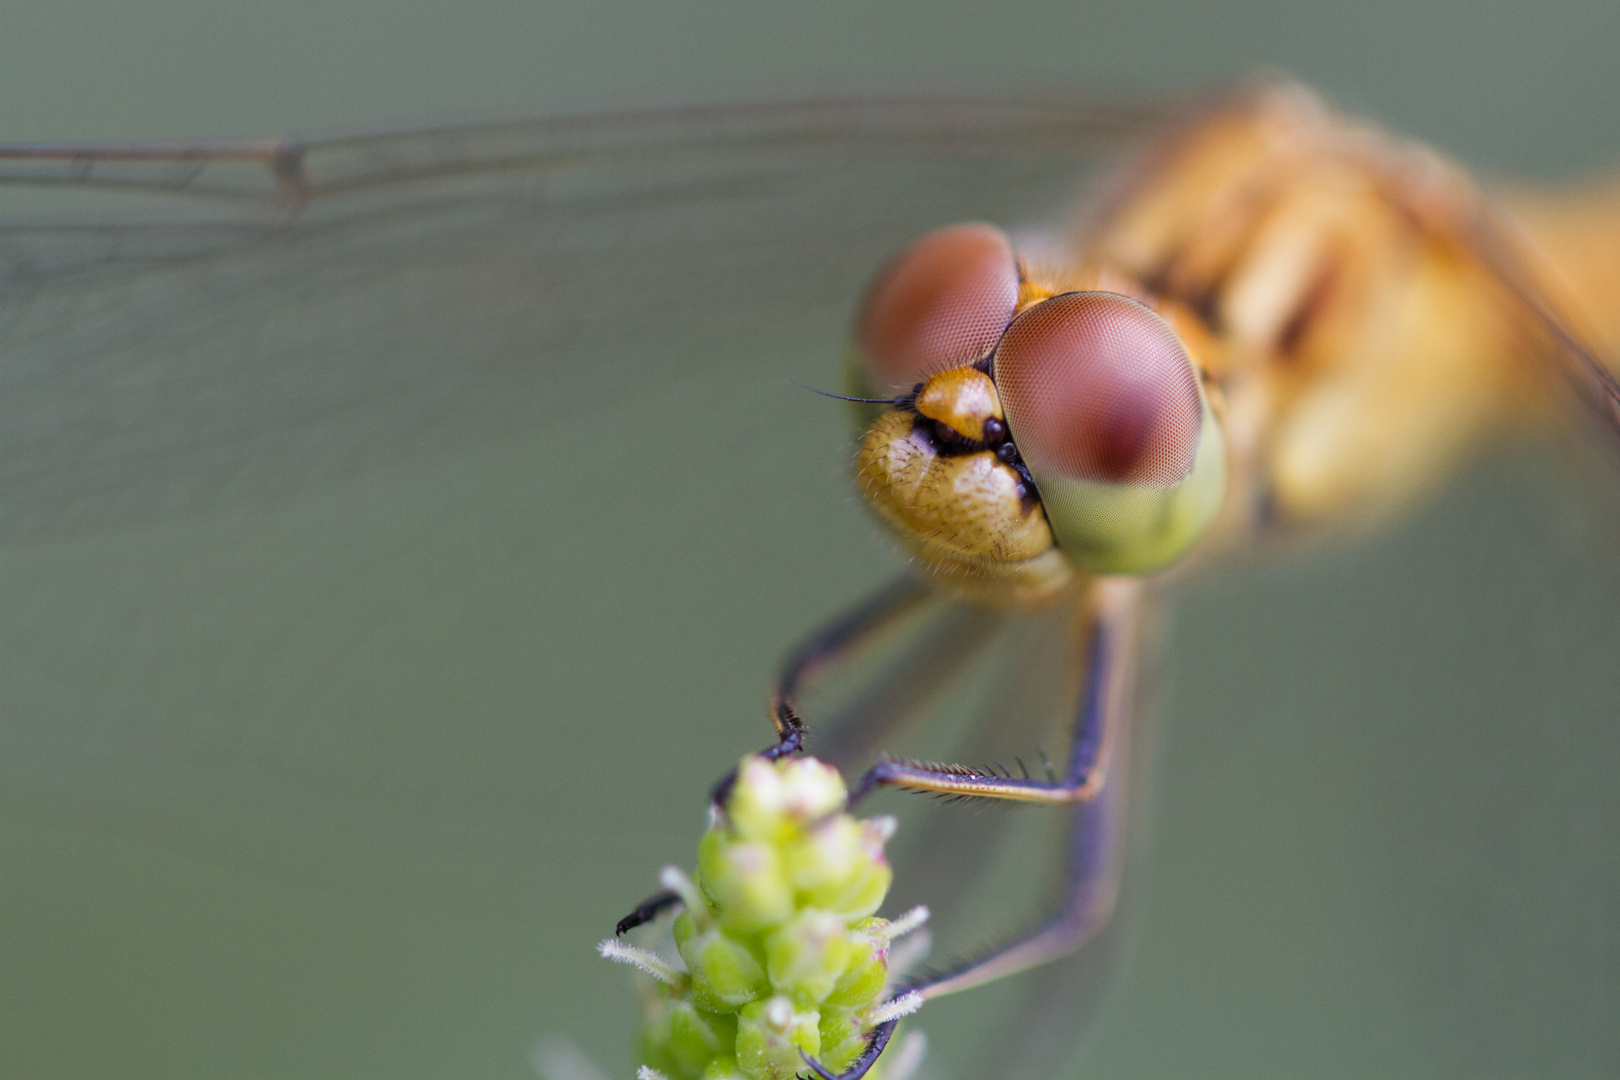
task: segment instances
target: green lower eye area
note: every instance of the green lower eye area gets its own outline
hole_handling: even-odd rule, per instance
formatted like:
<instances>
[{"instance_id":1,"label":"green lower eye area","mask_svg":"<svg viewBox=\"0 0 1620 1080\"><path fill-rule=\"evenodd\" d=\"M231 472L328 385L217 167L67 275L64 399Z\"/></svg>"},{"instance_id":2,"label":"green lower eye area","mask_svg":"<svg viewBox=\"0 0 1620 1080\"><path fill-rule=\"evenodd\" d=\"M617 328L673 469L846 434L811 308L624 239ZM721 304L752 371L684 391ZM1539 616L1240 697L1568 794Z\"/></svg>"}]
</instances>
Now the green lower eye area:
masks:
<instances>
[{"instance_id":1,"label":"green lower eye area","mask_svg":"<svg viewBox=\"0 0 1620 1080\"><path fill-rule=\"evenodd\" d=\"M1226 449L1220 425L1205 401L1199 442L1192 469L1179 484L1162 488L1149 485L1097 482L1032 470L1053 535L1066 557L1077 567L1094 574L1139 574L1153 572L1176 560L1203 535L1220 508L1226 492Z\"/></svg>"}]
</instances>

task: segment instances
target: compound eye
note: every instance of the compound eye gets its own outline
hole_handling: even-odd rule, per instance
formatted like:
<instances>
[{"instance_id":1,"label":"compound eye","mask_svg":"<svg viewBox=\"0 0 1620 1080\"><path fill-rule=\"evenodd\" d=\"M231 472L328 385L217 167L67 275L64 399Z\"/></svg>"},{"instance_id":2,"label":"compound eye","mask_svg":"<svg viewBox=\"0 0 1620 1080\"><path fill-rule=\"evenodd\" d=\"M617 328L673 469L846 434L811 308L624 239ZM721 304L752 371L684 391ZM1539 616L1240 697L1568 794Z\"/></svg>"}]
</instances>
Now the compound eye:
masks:
<instances>
[{"instance_id":1,"label":"compound eye","mask_svg":"<svg viewBox=\"0 0 1620 1080\"><path fill-rule=\"evenodd\" d=\"M988 352L1011 320L1019 293L1019 272L1009 238L995 227L976 223L946 227L924 236L903 253L876 280L857 323L856 336L864 370L878 393L904 392L934 373L975 361Z\"/></svg>"},{"instance_id":2,"label":"compound eye","mask_svg":"<svg viewBox=\"0 0 1620 1080\"><path fill-rule=\"evenodd\" d=\"M1110 292L1061 294L1026 309L1014 320L997 346L993 371L1013 437L1039 487L1043 474L1098 482L1165 488L1179 484L1193 467L1200 444L1202 405L1197 373L1185 348L1167 322L1140 302Z\"/></svg>"}]
</instances>

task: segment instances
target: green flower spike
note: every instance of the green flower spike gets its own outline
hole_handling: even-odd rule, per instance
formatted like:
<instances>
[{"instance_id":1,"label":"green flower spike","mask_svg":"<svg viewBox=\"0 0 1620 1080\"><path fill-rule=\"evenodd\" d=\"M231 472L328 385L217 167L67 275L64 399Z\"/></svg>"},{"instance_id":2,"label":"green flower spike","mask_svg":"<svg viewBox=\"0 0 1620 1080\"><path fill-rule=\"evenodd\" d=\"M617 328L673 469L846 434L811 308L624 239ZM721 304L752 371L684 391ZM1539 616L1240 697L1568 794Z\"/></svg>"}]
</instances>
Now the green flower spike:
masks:
<instances>
[{"instance_id":1,"label":"green flower spike","mask_svg":"<svg viewBox=\"0 0 1620 1080\"><path fill-rule=\"evenodd\" d=\"M678 895L684 908L671 926L676 959L611 939L598 946L602 956L637 967L643 974L644 1021L638 1045L639 1080L786 1080L807 1072L801 1053L814 1057L830 1070L844 1070L861 1053L874 1026L917 1010L922 997L913 992L888 1001L890 942L924 924L928 910L919 906L893 922L875 916L893 877L883 850L895 827L893 818L857 819L842 811L848 793L837 770L807 756L773 762L753 755L743 758L724 813L715 812L699 847L695 878L671 866L660 875L663 886ZM891 1048L867 1075L875 1080L901 1080L916 1069L925 1045L920 1033L911 1033Z\"/></svg>"}]
</instances>

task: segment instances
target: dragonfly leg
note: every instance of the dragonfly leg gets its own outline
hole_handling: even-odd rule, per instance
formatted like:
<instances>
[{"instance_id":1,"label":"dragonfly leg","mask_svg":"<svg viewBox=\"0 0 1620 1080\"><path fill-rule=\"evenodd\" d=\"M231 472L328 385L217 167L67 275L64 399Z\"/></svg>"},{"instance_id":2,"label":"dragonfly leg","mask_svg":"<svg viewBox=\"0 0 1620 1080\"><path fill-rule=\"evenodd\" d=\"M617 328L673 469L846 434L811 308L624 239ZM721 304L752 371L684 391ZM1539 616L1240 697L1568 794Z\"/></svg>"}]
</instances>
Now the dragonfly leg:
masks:
<instances>
[{"instance_id":1,"label":"dragonfly leg","mask_svg":"<svg viewBox=\"0 0 1620 1080\"><path fill-rule=\"evenodd\" d=\"M628 931L651 921L667 910L682 902L680 895L672 890L664 890L649 897L643 901L628 915L617 922L615 929L615 936L622 936Z\"/></svg>"},{"instance_id":2,"label":"dragonfly leg","mask_svg":"<svg viewBox=\"0 0 1620 1080\"><path fill-rule=\"evenodd\" d=\"M1125 689L1140 584L1120 579L1099 584L1095 590L1095 606L1089 617L1086 674L1076 712L1068 764L1063 776L1040 778L960 765L887 758L873 765L852 790L849 801L852 806L882 785L958 798L990 798L1050 804L1083 803L1094 800L1105 782L1117 725L1118 700Z\"/></svg>"},{"instance_id":3,"label":"dragonfly leg","mask_svg":"<svg viewBox=\"0 0 1620 1080\"><path fill-rule=\"evenodd\" d=\"M846 657L929 599L929 590L918 580L907 576L894 581L804 640L785 660L772 693L770 713L777 739L760 754L770 761L798 753L802 749L805 727L792 704L803 685L824 669ZM736 781L736 769L729 770L711 790L711 803L722 808Z\"/></svg>"},{"instance_id":4,"label":"dragonfly leg","mask_svg":"<svg viewBox=\"0 0 1620 1080\"><path fill-rule=\"evenodd\" d=\"M1075 953L1103 927L1112 915L1119 890L1123 783L1113 783L1100 798L1075 808L1061 907L1033 929L953 966L910 981L897 992L920 992L925 1000L964 990L1045 965Z\"/></svg>"},{"instance_id":5,"label":"dragonfly leg","mask_svg":"<svg viewBox=\"0 0 1620 1080\"><path fill-rule=\"evenodd\" d=\"M891 1000L916 992L926 1000L978 986L1060 960L1080 950L1110 921L1119 892L1123 784L1114 782L1096 800L1075 807L1062 907L1031 931L948 968L910 980L898 987ZM892 1034L895 1020L873 1028L866 1050L841 1073L834 1074L814 1060L805 1059L818 1080L860 1080L882 1053ZM1111 676L1123 677L1116 667Z\"/></svg>"},{"instance_id":6,"label":"dragonfly leg","mask_svg":"<svg viewBox=\"0 0 1620 1080\"><path fill-rule=\"evenodd\" d=\"M980 985L1053 962L1077 952L1107 924L1118 898L1124 779L1104 785L1110 751L1128 720L1138 632L1140 585L1118 581L1101 586L1086 624L1089 664L1077 707L1074 743L1067 775L1046 782L1022 781L1043 790L1037 801L1075 803L1062 906L1033 930L956 965L910 980L898 988L892 1000L914 992L928 999ZM933 790L937 778L949 793L1030 800L1025 786L1010 796L998 788L960 790L956 785L972 778L957 766L914 766L915 772L892 773L903 786ZM892 1034L892 1024L875 1028L867 1048L843 1073L835 1074L807 1059L818 1080L857 1080L868 1072ZM986 774L984 779L1005 785L1011 778ZM877 779L864 790L890 781L874 768Z\"/></svg>"},{"instance_id":7,"label":"dragonfly leg","mask_svg":"<svg viewBox=\"0 0 1620 1080\"><path fill-rule=\"evenodd\" d=\"M1103 798L1076 808L1063 907L1032 931L963 962L902 984L891 999L919 992L925 1000L974 987L1056 961L1077 952L1109 921L1118 895L1121 806L1116 784ZM890 1020L872 1029L867 1047L843 1072L834 1074L809 1057L805 1059L818 1080L859 1080L871 1068L890 1040L897 1020Z\"/></svg>"}]
</instances>

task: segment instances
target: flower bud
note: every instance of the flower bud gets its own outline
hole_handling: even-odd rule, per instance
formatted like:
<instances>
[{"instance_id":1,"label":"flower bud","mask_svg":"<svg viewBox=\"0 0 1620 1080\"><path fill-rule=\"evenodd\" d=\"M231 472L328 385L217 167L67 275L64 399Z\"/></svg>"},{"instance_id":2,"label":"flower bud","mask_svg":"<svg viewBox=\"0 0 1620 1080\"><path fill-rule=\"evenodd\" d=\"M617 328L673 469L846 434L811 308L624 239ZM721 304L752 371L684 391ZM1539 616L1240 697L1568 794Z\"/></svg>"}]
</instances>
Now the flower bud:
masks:
<instances>
[{"instance_id":1,"label":"flower bud","mask_svg":"<svg viewBox=\"0 0 1620 1080\"><path fill-rule=\"evenodd\" d=\"M787 880L782 872L780 855L775 847L765 841L735 841L719 830L711 830L701 841L699 849L699 875L702 887L715 901L722 924L729 930L743 932L762 929L786 919L794 911L794 899Z\"/></svg>"},{"instance_id":2,"label":"flower bud","mask_svg":"<svg viewBox=\"0 0 1620 1080\"><path fill-rule=\"evenodd\" d=\"M785 840L803 826L838 812L846 799L846 789L837 770L812 758L800 758L771 763L758 756L750 756L739 766L738 779L726 808L737 833L744 838L774 841Z\"/></svg>"},{"instance_id":3,"label":"flower bud","mask_svg":"<svg viewBox=\"0 0 1620 1080\"><path fill-rule=\"evenodd\" d=\"M669 1012L665 1049L681 1073L692 1073L700 1070L717 1055L734 1044L736 1026L734 1017L701 1011L689 1002L677 1002Z\"/></svg>"},{"instance_id":4,"label":"flower bud","mask_svg":"<svg viewBox=\"0 0 1620 1080\"><path fill-rule=\"evenodd\" d=\"M724 1055L712 1059L704 1068L701 1074L700 1080L752 1080L741 1069L735 1058L729 1055Z\"/></svg>"},{"instance_id":5,"label":"flower bud","mask_svg":"<svg viewBox=\"0 0 1620 1080\"><path fill-rule=\"evenodd\" d=\"M819 1027L822 1064L832 1070L843 1070L865 1047L866 1040L860 1022L850 1010L824 1010Z\"/></svg>"},{"instance_id":6,"label":"flower bud","mask_svg":"<svg viewBox=\"0 0 1620 1080\"><path fill-rule=\"evenodd\" d=\"M691 914L683 912L674 923L674 934L677 950L685 962L692 981L692 994L699 1004L714 1011L733 1009L768 993L770 989L764 969L747 946L714 927L704 932L697 932Z\"/></svg>"},{"instance_id":7,"label":"flower bud","mask_svg":"<svg viewBox=\"0 0 1620 1080\"><path fill-rule=\"evenodd\" d=\"M825 1005L858 1008L875 1000L881 993L888 980L888 952L886 939L879 940L865 932L869 929L887 925L887 920L872 918L863 921L850 931L848 955L845 968L825 1000Z\"/></svg>"},{"instance_id":8,"label":"flower bud","mask_svg":"<svg viewBox=\"0 0 1620 1080\"><path fill-rule=\"evenodd\" d=\"M802 1004L819 1004L831 992L848 965L851 946L846 922L831 913L812 908L804 910L766 937L765 948L770 980L779 992L788 994Z\"/></svg>"},{"instance_id":9,"label":"flower bud","mask_svg":"<svg viewBox=\"0 0 1620 1080\"><path fill-rule=\"evenodd\" d=\"M739 1065L747 1075L782 1080L793 1077L804 1069L801 1053L817 1056L820 1052L819 1011L813 1008L800 1010L786 997L777 996L744 1006L739 1013L735 1055Z\"/></svg>"},{"instance_id":10,"label":"flower bud","mask_svg":"<svg viewBox=\"0 0 1620 1080\"><path fill-rule=\"evenodd\" d=\"M841 816L824 823L783 846L783 867L795 891L813 902L829 894L841 894L868 862L868 848L863 842L861 822L847 816Z\"/></svg>"},{"instance_id":11,"label":"flower bud","mask_svg":"<svg viewBox=\"0 0 1620 1080\"><path fill-rule=\"evenodd\" d=\"M872 915L881 904L892 881L892 871L882 850L891 827L868 821L858 822L851 818L842 818L828 823L793 849L785 860L791 877L806 884L799 891L800 902L832 911L846 919L859 919Z\"/></svg>"}]
</instances>

